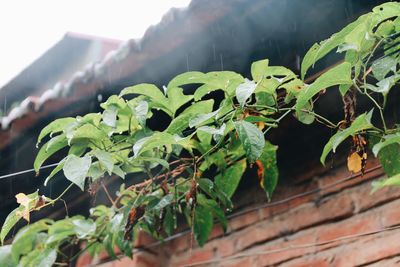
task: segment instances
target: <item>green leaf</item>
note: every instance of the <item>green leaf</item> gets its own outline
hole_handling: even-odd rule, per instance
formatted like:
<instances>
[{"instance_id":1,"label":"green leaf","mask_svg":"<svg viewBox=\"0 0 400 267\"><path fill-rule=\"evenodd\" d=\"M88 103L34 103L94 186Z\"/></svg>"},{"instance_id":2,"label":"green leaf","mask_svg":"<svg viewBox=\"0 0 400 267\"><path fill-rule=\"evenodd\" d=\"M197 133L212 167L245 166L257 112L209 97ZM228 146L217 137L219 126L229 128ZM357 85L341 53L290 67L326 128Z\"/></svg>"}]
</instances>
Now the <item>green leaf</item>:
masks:
<instances>
[{"instance_id":1,"label":"green leaf","mask_svg":"<svg viewBox=\"0 0 400 267\"><path fill-rule=\"evenodd\" d=\"M170 145L177 144L177 142L174 137L170 134L165 132L157 132L152 135L141 139L136 142L133 147L134 157L138 156L145 151L151 150L151 149L164 146L166 145Z\"/></svg>"},{"instance_id":2,"label":"green leaf","mask_svg":"<svg viewBox=\"0 0 400 267\"><path fill-rule=\"evenodd\" d=\"M387 146L395 143L400 144L400 133L395 133L397 134L392 134L383 136L384 141L382 141L378 143L373 146L372 151L374 153L375 157L377 156L381 149Z\"/></svg>"},{"instance_id":3,"label":"green leaf","mask_svg":"<svg viewBox=\"0 0 400 267\"><path fill-rule=\"evenodd\" d=\"M165 160L160 158L152 157L136 157L135 160L140 161L146 161L151 162L155 163L154 162L159 164L163 166L164 168L169 169L169 163Z\"/></svg>"},{"instance_id":4,"label":"green leaf","mask_svg":"<svg viewBox=\"0 0 400 267\"><path fill-rule=\"evenodd\" d=\"M61 160L58 164L52 171L49 175L44 182L44 186L47 186L48 183L54 176L55 175L60 171L62 170L64 165L67 158L66 156L65 158Z\"/></svg>"},{"instance_id":5,"label":"green leaf","mask_svg":"<svg viewBox=\"0 0 400 267\"><path fill-rule=\"evenodd\" d=\"M400 144L398 143L393 143L386 145L381 149L379 150L378 157L381 163L382 167L384 171L389 177L392 176L396 175L400 173Z\"/></svg>"},{"instance_id":6,"label":"green leaf","mask_svg":"<svg viewBox=\"0 0 400 267\"><path fill-rule=\"evenodd\" d=\"M105 171L101 166L99 161L92 163L87 174L87 178L88 177L92 178L92 181L94 181L104 176Z\"/></svg>"},{"instance_id":7,"label":"green leaf","mask_svg":"<svg viewBox=\"0 0 400 267\"><path fill-rule=\"evenodd\" d=\"M348 25L339 32L334 34L329 38L319 43L315 43L307 52L303 59L301 67L301 78L304 80L305 75L309 68L315 64L318 60L322 58L335 48L344 42L345 36L349 34L352 30L367 19L369 15L365 15L360 17L354 22Z\"/></svg>"},{"instance_id":8,"label":"green leaf","mask_svg":"<svg viewBox=\"0 0 400 267\"><path fill-rule=\"evenodd\" d=\"M204 206L197 205L195 208L194 218L193 225L193 229L196 241L201 246L203 246L206 242L210 233L211 233L213 225L213 218L212 213L210 213L208 209Z\"/></svg>"},{"instance_id":9,"label":"green leaf","mask_svg":"<svg viewBox=\"0 0 400 267\"><path fill-rule=\"evenodd\" d=\"M205 114L199 114L194 117L195 118L190 119L189 124L189 126L190 128L198 126L204 123L210 119L214 117L218 114L220 110L219 109L215 111Z\"/></svg>"},{"instance_id":10,"label":"green leaf","mask_svg":"<svg viewBox=\"0 0 400 267\"><path fill-rule=\"evenodd\" d=\"M84 154L89 144L89 141L87 140L85 140L81 142L76 142L73 144L71 146L68 152L68 154L73 154L77 156L80 156Z\"/></svg>"},{"instance_id":11,"label":"green leaf","mask_svg":"<svg viewBox=\"0 0 400 267\"><path fill-rule=\"evenodd\" d=\"M400 186L400 174L398 174L391 177L385 179L381 179L377 181L373 181L372 184L373 189L372 192L374 192L387 186Z\"/></svg>"},{"instance_id":12,"label":"green leaf","mask_svg":"<svg viewBox=\"0 0 400 267\"><path fill-rule=\"evenodd\" d=\"M110 105L103 111L102 118L104 123L109 126L115 128L117 123L117 120L118 106L114 105Z\"/></svg>"},{"instance_id":13,"label":"green leaf","mask_svg":"<svg viewBox=\"0 0 400 267\"><path fill-rule=\"evenodd\" d=\"M259 159L261 163L263 168L261 184L263 188L267 195L268 200L271 200L274 191L277 185L279 176L279 171L277 165L277 161L276 152L278 147L268 142L266 142L263 152Z\"/></svg>"},{"instance_id":14,"label":"green leaf","mask_svg":"<svg viewBox=\"0 0 400 267\"><path fill-rule=\"evenodd\" d=\"M44 219L31 224L26 226L20 230L13 240L12 251L14 258L17 259L22 255L27 254L34 249L35 244L37 241L37 234L44 231L48 229L52 221L48 219Z\"/></svg>"},{"instance_id":15,"label":"green leaf","mask_svg":"<svg viewBox=\"0 0 400 267\"><path fill-rule=\"evenodd\" d=\"M244 79L241 75L234 72L228 71L216 71L214 72L210 72L206 74L206 84L198 88L194 94L195 101L199 100L205 95L213 91L221 89L229 96L233 96L238 85L243 83Z\"/></svg>"},{"instance_id":16,"label":"green leaf","mask_svg":"<svg viewBox=\"0 0 400 267\"><path fill-rule=\"evenodd\" d=\"M338 52L350 50L354 50L358 52L362 51L362 46L365 41L368 41L366 40L367 32L368 20L364 20L356 25L349 33L345 36L343 45L347 47L345 49L341 48L341 44L339 47Z\"/></svg>"},{"instance_id":17,"label":"green leaf","mask_svg":"<svg viewBox=\"0 0 400 267\"><path fill-rule=\"evenodd\" d=\"M95 150L93 154L99 161L102 167L103 166L106 170L110 176L113 170L114 164L111 154L109 152L102 150Z\"/></svg>"},{"instance_id":18,"label":"green leaf","mask_svg":"<svg viewBox=\"0 0 400 267\"><path fill-rule=\"evenodd\" d=\"M325 160L329 152L332 150L335 152L336 148L346 139L351 136L353 136L358 133L365 130L373 128L373 126L371 123L371 119L373 110L369 111L371 112L365 113L357 117L353 122L350 127L349 127L344 130L340 130L334 135L333 135L325 146L322 154L320 160L322 164L325 164Z\"/></svg>"},{"instance_id":19,"label":"green leaf","mask_svg":"<svg viewBox=\"0 0 400 267\"><path fill-rule=\"evenodd\" d=\"M170 115L172 115L172 113L168 106L169 102L167 98L155 85L143 83L144 84L141 84L129 87L126 88L121 91L120 96L123 96L131 94L136 94L143 95L147 96L152 99L152 101L160 105L163 109L165 111Z\"/></svg>"},{"instance_id":20,"label":"green leaf","mask_svg":"<svg viewBox=\"0 0 400 267\"><path fill-rule=\"evenodd\" d=\"M74 232L75 232L78 238L83 239L96 233L96 223L92 221L94 220L89 219L75 218L77 219L72 219L72 223L74 228Z\"/></svg>"},{"instance_id":21,"label":"green leaf","mask_svg":"<svg viewBox=\"0 0 400 267\"><path fill-rule=\"evenodd\" d=\"M305 124L309 124L313 123L315 119L315 115L312 112L312 105L309 101L307 104L307 105L296 114L297 119L301 122Z\"/></svg>"},{"instance_id":22,"label":"green leaf","mask_svg":"<svg viewBox=\"0 0 400 267\"><path fill-rule=\"evenodd\" d=\"M251 96L256 88L256 84L252 81L245 79L244 83L240 84L236 89L236 97L241 107L244 107L248 98Z\"/></svg>"},{"instance_id":23,"label":"green leaf","mask_svg":"<svg viewBox=\"0 0 400 267\"><path fill-rule=\"evenodd\" d=\"M312 98L314 96L321 91L327 88L335 85L346 84L352 84L351 75L351 64L347 62L344 62L329 70L323 74L313 83L304 89L299 93L297 101L295 106L297 115L300 111L300 110L305 107Z\"/></svg>"},{"instance_id":24,"label":"green leaf","mask_svg":"<svg viewBox=\"0 0 400 267\"><path fill-rule=\"evenodd\" d=\"M22 217L22 211L25 209L23 208L25 207L21 206L12 211L6 218L1 228L0 237L2 245L3 243L5 238L9 232Z\"/></svg>"},{"instance_id":25,"label":"green leaf","mask_svg":"<svg viewBox=\"0 0 400 267\"><path fill-rule=\"evenodd\" d=\"M148 102L144 101L139 101L139 102L135 108L134 107L134 112L137 119L140 124L140 125L145 126L145 123L146 121L149 108Z\"/></svg>"},{"instance_id":26,"label":"green leaf","mask_svg":"<svg viewBox=\"0 0 400 267\"><path fill-rule=\"evenodd\" d=\"M379 59L373 62L372 67L371 65L373 75L374 75L377 80L383 80L387 74L391 71L395 72L396 70L397 61L395 58L389 57L388 56Z\"/></svg>"},{"instance_id":27,"label":"green leaf","mask_svg":"<svg viewBox=\"0 0 400 267\"><path fill-rule=\"evenodd\" d=\"M225 135L226 123L222 124L220 128L218 128L207 126L201 126L196 130L206 132L212 135L217 137L218 138L219 136L223 136Z\"/></svg>"},{"instance_id":28,"label":"green leaf","mask_svg":"<svg viewBox=\"0 0 400 267\"><path fill-rule=\"evenodd\" d=\"M37 144L39 144L43 138L49 134L61 132L63 131L65 126L76 120L75 118L68 117L66 118L57 119L52 122L42 129L39 135L37 142Z\"/></svg>"},{"instance_id":29,"label":"green leaf","mask_svg":"<svg viewBox=\"0 0 400 267\"><path fill-rule=\"evenodd\" d=\"M242 161L235 162L232 166L228 168L224 171L219 174L215 177L215 183L217 187L221 190L230 198L232 197L238 186L242 176L245 170L247 165L246 160L240 160Z\"/></svg>"},{"instance_id":30,"label":"green leaf","mask_svg":"<svg viewBox=\"0 0 400 267\"><path fill-rule=\"evenodd\" d=\"M38 172L43 163L51 156L58 151L66 146L67 146L67 141L65 137L65 135L60 135L53 138L48 142L42 146L37 155L34 162L34 168L36 172Z\"/></svg>"},{"instance_id":31,"label":"green leaf","mask_svg":"<svg viewBox=\"0 0 400 267\"><path fill-rule=\"evenodd\" d=\"M69 144L71 144L81 139L89 139L92 141L103 141L108 140L106 141L110 142L108 137L106 133L98 128L92 124L87 123L81 126L74 131L71 135L67 136Z\"/></svg>"},{"instance_id":32,"label":"green leaf","mask_svg":"<svg viewBox=\"0 0 400 267\"><path fill-rule=\"evenodd\" d=\"M64 166L63 167L63 171L66 178L78 186L82 191L84 190L85 182L89 169L91 165L91 157L87 156L81 158L74 155L69 155L65 162Z\"/></svg>"},{"instance_id":33,"label":"green leaf","mask_svg":"<svg viewBox=\"0 0 400 267\"><path fill-rule=\"evenodd\" d=\"M209 99L211 100L200 101L193 104L187 108L178 116L172 120L166 131L171 134L176 134L180 133L184 130L189 127L189 121L199 114L203 114L211 112L213 107L214 101L215 100Z\"/></svg>"},{"instance_id":34,"label":"green leaf","mask_svg":"<svg viewBox=\"0 0 400 267\"><path fill-rule=\"evenodd\" d=\"M172 214L171 208L167 208L166 211L163 223L163 226L168 236L170 236L172 235L175 228L176 222L176 218L173 213Z\"/></svg>"},{"instance_id":35,"label":"green leaf","mask_svg":"<svg viewBox=\"0 0 400 267\"><path fill-rule=\"evenodd\" d=\"M174 196L173 194L169 194L160 199L158 203L154 206L153 206L151 210L156 212L160 212L161 210L162 209L166 207L171 204L174 200Z\"/></svg>"},{"instance_id":36,"label":"green leaf","mask_svg":"<svg viewBox=\"0 0 400 267\"><path fill-rule=\"evenodd\" d=\"M217 218L219 222L220 222L222 226L224 231L226 231L227 227L227 219L224 212L219 205L214 199L207 199L205 195L201 194L198 194L197 200L198 198L198 204L205 207L211 211L213 215L213 217Z\"/></svg>"},{"instance_id":37,"label":"green leaf","mask_svg":"<svg viewBox=\"0 0 400 267\"><path fill-rule=\"evenodd\" d=\"M236 121L235 124L235 128L246 152L247 158L251 164L254 162L261 156L265 143L264 134L253 124L245 121Z\"/></svg>"},{"instance_id":38,"label":"green leaf","mask_svg":"<svg viewBox=\"0 0 400 267\"><path fill-rule=\"evenodd\" d=\"M251 123L262 122L275 122L276 120L271 118L259 116L247 116L244 120Z\"/></svg>"},{"instance_id":39,"label":"green leaf","mask_svg":"<svg viewBox=\"0 0 400 267\"><path fill-rule=\"evenodd\" d=\"M187 95L183 94L183 89L179 87L171 87L173 88L168 88L168 91L167 91L169 103L169 107L175 115L175 113L181 106L182 106L193 99L193 95Z\"/></svg>"},{"instance_id":40,"label":"green leaf","mask_svg":"<svg viewBox=\"0 0 400 267\"><path fill-rule=\"evenodd\" d=\"M74 230L74 227L71 221L71 218L65 218L67 219L57 221L52 225L50 227L48 231L49 238L46 241L46 245L50 245L57 243L66 239L76 234Z\"/></svg>"},{"instance_id":41,"label":"green leaf","mask_svg":"<svg viewBox=\"0 0 400 267\"><path fill-rule=\"evenodd\" d=\"M52 267L55 262L57 257L57 253L56 249L50 248L46 248L43 250L34 250L27 255L27 256L23 257L20 263L21 266L32 267L40 266L41 267Z\"/></svg>"},{"instance_id":42,"label":"green leaf","mask_svg":"<svg viewBox=\"0 0 400 267\"><path fill-rule=\"evenodd\" d=\"M367 84L367 88L373 91L378 93L382 93L385 97L388 94L390 90L396 83L400 78L400 75L396 75L396 74L389 77L383 79L376 84L377 86L377 87Z\"/></svg>"},{"instance_id":43,"label":"green leaf","mask_svg":"<svg viewBox=\"0 0 400 267\"><path fill-rule=\"evenodd\" d=\"M252 63L251 68L251 74L254 81L259 82L264 77L269 64L269 60L267 59L263 59L265 60L260 60Z\"/></svg>"},{"instance_id":44,"label":"green leaf","mask_svg":"<svg viewBox=\"0 0 400 267\"><path fill-rule=\"evenodd\" d=\"M112 172L118 176L123 179L125 179L125 177L126 173L119 167L120 166L114 165L113 170Z\"/></svg>"},{"instance_id":45,"label":"green leaf","mask_svg":"<svg viewBox=\"0 0 400 267\"><path fill-rule=\"evenodd\" d=\"M177 87L183 85L192 84L196 84L205 83L207 79L206 78L206 74L197 71L194 71L190 72L186 72L179 75L178 75L170 81L167 87L170 88Z\"/></svg>"},{"instance_id":46,"label":"green leaf","mask_svg":"<svg viewBox=\"0 0 400 267\"><path fill-rule=\"evenodd\" d=\"M0 266L7 267L16 267L18 263L19 262L15 261L11 254L11 245L3 245L5 246L0 246Z\"/></svg>"}]
</instances>

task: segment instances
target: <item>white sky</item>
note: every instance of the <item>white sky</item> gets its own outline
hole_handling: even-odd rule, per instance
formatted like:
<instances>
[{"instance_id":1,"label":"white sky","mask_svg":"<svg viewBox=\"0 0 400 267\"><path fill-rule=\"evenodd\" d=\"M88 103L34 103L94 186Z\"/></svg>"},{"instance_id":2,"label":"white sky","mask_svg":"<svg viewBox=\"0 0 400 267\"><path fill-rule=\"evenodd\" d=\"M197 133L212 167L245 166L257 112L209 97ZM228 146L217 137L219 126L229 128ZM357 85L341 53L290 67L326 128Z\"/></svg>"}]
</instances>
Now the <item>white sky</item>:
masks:
<instances>
[{"instance_id":1,"label":"white sky","mask_svg":"<svg viewBox=\"0 0 400 267\"><path fill-rule=\"evenodd\" d=\"M186 7L191 0L80 0L10 0L8 1L0 1L0 88L63 37L66 32L74 32L122 40L141 37L150 25L158 23L166 12L172 7Z\"/></svg>"}]
</instances>

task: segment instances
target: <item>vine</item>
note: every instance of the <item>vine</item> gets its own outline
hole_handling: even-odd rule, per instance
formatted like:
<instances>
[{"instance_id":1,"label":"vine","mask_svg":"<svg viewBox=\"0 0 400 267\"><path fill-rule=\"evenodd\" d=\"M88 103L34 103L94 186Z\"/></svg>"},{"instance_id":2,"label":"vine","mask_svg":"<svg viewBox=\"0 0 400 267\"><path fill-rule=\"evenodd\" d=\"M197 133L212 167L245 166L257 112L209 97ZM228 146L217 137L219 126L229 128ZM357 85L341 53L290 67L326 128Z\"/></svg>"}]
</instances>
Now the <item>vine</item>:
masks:
<instances>
[{"instance_id":1,"label":"vine","mask_svg":"<svg viewBox=\"0 0 400 267\"><path fill-rule=\"evenodd\" d=\"M44 140L33 165L37 173L45 161L61 149L68 148L68 152L45 180L45 185L59 172L63 171L65 178L71 182L62 194L54 199L39 195L38 191L28 194L20 193L15 196L20 206L9 214L1 228L0 237L2 243L19 220L26 220L29 224L20 229L10 244L0 247L0 266L41 266L64 265L75 259L80 254L70 257L62 252L69 244L85 244L85 249L94 255L105 249L111 257L116 257L114 250L117 246L124 255L132 256L133 241L138 231L145 231L160 239L173 234L180 218L185 218L198 244L203 246L217 220L225 230L227 225L226 213L234 209L231 200L246 169L256 168L260 185L270 200L278 181L278 169L276 165L277 147L265 139L266 133L278 125L290 113L304 124L320 123L337 131L324 147L320 160L324 165L327 155L350 137L352 143L347 162L349 171L363 173L369 149L379 159L388 178L373 183L374 190L389 185L400 185L400 130L397 124L388 122L385 116L388 94L400 79L400 3L390 2L377 7L329 38L312 46L303 59L300 79L293 71L281 66L270 66L267 59L254 62L251 66L251 80L231 71L207 72L186 72L172 79L162 92L153 84L140 84L123 89L119 95L114 95L101 105L103 113L89 113L82 117L57 119L43 129L38 138L38 146ZM96 190L94 184L101 184L112 205L108 207L101 205L90 209L90 217L75 216L56 221L45 218L30 224L30 213L52 205L75 185L82 190ZM331 87L338 87L343 99L345 115L343 121L335 122L313 111L314 103ZM342 61L322 74L311 84L305 83L305 76L310 68L334 49L344 57ZM122 185L115 198L107 190L105 181L114 174L122 179L135 173L146 174L146 179L138 184ZM154 113L164 112L171 119L166 129L156 129L147 123ZM365 96L375 108L357 114L356 99ZM208 93L222 89L223 99L210 98ZM192 95L183 90L186 85L197 87Z\"/></svg>"}]
</instances>

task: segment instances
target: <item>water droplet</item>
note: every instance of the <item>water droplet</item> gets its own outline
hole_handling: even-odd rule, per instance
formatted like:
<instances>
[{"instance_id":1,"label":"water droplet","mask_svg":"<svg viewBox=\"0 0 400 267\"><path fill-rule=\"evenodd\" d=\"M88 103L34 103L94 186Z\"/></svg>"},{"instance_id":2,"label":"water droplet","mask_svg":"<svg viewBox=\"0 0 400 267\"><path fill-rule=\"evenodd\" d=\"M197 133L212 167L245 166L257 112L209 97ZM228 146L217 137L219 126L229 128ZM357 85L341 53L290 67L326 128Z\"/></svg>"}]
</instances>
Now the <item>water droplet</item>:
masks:
<instances>
[{"instance_id":1,"label":"water droplet","mask_svg":"<svg viewBox=\"0 0 400 267\"><path fill-rule=\"evenodd\" d=\"M97 97L98 102L102 102L103 98L102 94L98 94Z\"/></svg>"}]
</instances>

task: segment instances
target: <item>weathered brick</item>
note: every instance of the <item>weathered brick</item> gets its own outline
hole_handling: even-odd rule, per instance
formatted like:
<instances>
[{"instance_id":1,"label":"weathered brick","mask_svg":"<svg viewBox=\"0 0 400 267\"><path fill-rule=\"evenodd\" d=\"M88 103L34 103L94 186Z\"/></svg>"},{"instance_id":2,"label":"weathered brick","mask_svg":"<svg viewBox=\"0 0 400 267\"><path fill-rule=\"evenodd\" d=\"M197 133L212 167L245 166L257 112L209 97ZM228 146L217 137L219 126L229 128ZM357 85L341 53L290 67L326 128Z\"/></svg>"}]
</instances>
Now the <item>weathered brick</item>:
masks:
<instances>
[{"instance_id":1,"label":"weathered brick","mask_svg":"<svg viewBox=\"0 0 400 267\"><path fill-rule=\"evenodd\" d=\"M134 254L133 258L131 259L127 257L120 258L119 260L114 261L114 266L112 267L129 267L133 266L138 267L160 267L164 266L162 263L163 260L156 255L151 254L143 252L138 253Z\"/></svg>"},{"instance_id":2,"label":"weathered brick","mask_svg":"<svg viewBox=\"0 0 400 267\"><path fill-rule=\"evenodd\" d=\"M242 258L233 260L224 261L222 260L218 265L218 266L225 267L234 267L257 266L254 261L254 259L248 257L244 257L246 258Z\"/></svg>"},{"instance_id":3,"label":"weathered brick","mask_svg":"<svg viewBox=\"0 0 400 267\"><path fill-rule=\"evenodd\" d=\"M209 260L213 259L214 255L214 249L210 247L208 248L199 248L192 251L190 251L182 253L176 257L172 258L170 262L170 266L184 266L189 264L198 263Z\"/></svg>"},{"instance_id":4,"label":"weathered brick","mask_svg":"<svg viewBox=\"0 0 400 267\"><path fill-rule=\"evenodd\" d=\"M317 229L316 234L318 238L318 242L322 242L331 240L339 238L345 236L357 234L363 232L373 231L381 227L379 215L378 213L372 213L367 216L363 216L353 217L347 220L336 223L329 224L324 226Z\"/></svg>"},{"instance_id":5,"label":"weathered brick","mask_svg":"<svg viewBox=\"0 0 400 267\"><path fill-rule=\"evenodd\" d=\"M377 177L382 175L383 171L379 168L363 176L359 176L331 187L321 190L320 195L325 195L335 193L347 188L355 186L366 181ZM322 178L318 180L320 188L323 188L340 180L351 176L351 174L345 166L340 168L332 170L326 175L322 176ZM366 169L374 168L374 167L379 165L379 162L375 159L370 159L367 163Z\"/></svg>"},{"instance_id":6,"label":"weathered brick","mask_svg":"<svg viewBox=\"0 0 400 267\"><path fill-rule=\"evenodd\" d=\"M296 248L296 246L306 244L315 243L316 239L314 235L307 233L300 233L287 238L282 238L276 241L255 247L247 252L268 252L265 254L257 256L257 263L261 266L270 266L275 265L282 262L314 252L314 248L310 247L304 248ZM292 246L294 248L287 249Z\"/></svg>"},{"instance_id":7,"label":"weathered brick","mask_svg":"<svg viewBox=\"0 0 400 267\"><path fill-rule=\"evenodd\" d=\"M320 257L311 256L307 257L303 257L286 262L280 265L280 267L329 267L330 265L330 258L328 257Z\"/></svg>"},{"instance_id":8,"label":"weathered brick","mask_svg":"<svg viewBox=\"0 0 400 267\"><path fill-rule=\"evenodd\" d=\"M237 217L232 218L229 222L228 225L228 232L230 232L238 230L250 225L251 225L259 221L259 215L258 211L254 211L247 213Z\"/></svg>"},{"instance_id":9,"label":"weathered brick","mask_svg":"<svg viewBox=\"0 0 400 267\"><path fill-rule=\"evenodd\" d=\"M91 263L93 259L90 255L90 254L86 252L79 256L79 257L76 264L76 267L84 267L90 265L90 263Z\"/></svg>"},{"instance_id":10,"label":"weathered brick","mask_svg":"<svg viewBox=\"0 0 400 267\"><path fill-rule=\"evenodd\" d=\"M339 267L364 265L370 263L383 259L395 256L400 254L400 245L399 241L400 237L400 231L396 230L380 234L366 240L362 238L358 239L356 242L343 246L339 257L337 257L333 263L333 265Z\"/></svg>"},{"instance_id":11,"label":"weathered brick","mask_svg":"<svg viewBox=\"0 0 400 267\"><path fill-rule=\"evenodd\" d=\"M383 204L392 200L398 199L400 196L400 188L394 187L387 187L372 194L371 193L371 188L372 190L371 184L368 182L359 186L353 190L351 194L355 204L356 212L362 212L369 209Z\"/></svg>"},{"instance_id":12,"label":"weathered brick","mask_svg":"<svg viewBox=\"0 0 400 267\"><path fill-rule=\"evenodd\" d=\"M400 204L400 200L395 200L381 207L384 207L380 209L380 212L379 216L381 219L381 223L383 227L388 227L400 224L400 213L399 208Z\"/></svg>"}]
</instances>

